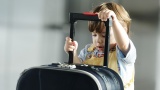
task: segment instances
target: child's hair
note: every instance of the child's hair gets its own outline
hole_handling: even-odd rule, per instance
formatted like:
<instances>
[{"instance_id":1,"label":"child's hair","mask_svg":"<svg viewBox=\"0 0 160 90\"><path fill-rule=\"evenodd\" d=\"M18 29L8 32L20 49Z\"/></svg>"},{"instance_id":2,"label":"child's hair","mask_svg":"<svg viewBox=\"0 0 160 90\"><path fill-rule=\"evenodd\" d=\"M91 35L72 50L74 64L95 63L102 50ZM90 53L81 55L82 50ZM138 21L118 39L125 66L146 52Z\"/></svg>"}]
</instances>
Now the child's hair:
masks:
<instances>
[{"instance_id":1,"label":"child's hair","mask_svg":"<svg viewBox=\"0 0 160 90\"><path fill-rule=\"evenodd\" d=\"M123 6L120 5L113 2L111 3L104 3L95 8L92 12L95 13L99 12L106 9L106 8L113 11L116 15L117 18L121 24L125 29L126 30L128 35L129 35L130 26L131 22L131 19L129 15L126 10L125 10ZM89 21L89 31L92 32L96 30L96 32L100 33L100 31L101 33L104 27L104 23L103 22L93 21Z\"/></svg>"}]
</instances>

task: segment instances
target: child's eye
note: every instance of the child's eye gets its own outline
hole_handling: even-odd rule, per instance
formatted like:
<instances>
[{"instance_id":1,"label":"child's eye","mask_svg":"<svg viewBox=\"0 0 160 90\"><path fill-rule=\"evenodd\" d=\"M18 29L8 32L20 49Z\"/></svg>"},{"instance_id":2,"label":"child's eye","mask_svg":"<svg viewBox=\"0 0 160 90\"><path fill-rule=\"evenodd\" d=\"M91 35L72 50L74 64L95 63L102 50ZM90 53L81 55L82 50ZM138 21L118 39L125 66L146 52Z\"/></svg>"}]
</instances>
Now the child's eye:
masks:
<instances>
[{"instance_id":1,"label":"child's eye","mask_svg":"<svg viewBox=\"0 0 160 90\"><path fill-rule=\"evenodd\" d=\"M98 35L94 33L91 35L94 36L94 37Z\"/></svg>"},{"instance_id":2,"label":"child's eye","mask_svg":"<svg viewBox=\"0 0 160 90\"><path fill-rule=\"evenodd\" d=\"M102 34L102 37L105 37L105 34Z\"/></svg>"}]
</instances>

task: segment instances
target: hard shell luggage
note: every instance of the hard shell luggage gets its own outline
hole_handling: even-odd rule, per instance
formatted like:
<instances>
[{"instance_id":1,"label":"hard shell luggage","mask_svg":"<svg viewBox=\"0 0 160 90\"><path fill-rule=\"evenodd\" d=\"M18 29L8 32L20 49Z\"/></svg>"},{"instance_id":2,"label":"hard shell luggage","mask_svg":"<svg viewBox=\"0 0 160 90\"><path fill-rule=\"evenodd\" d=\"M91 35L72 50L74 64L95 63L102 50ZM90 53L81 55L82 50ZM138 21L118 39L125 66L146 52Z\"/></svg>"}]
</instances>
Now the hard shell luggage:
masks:
<instances>
[{"instance_id":1,"label":"hard shell luggage","mask_svg":"<svg viewBox=\"0 0 160 90\"><path fill-rule=\"evenodd\" d=\"M73 64L73 53L71 52L69 52L69 59L68 63L53 63L49 65L43 65L35 67L27 68L29 69L24 70L18 80L16 90L124 90L123 83L120 76L114 71L111 69L107 68L108 62L109 41L109 30L112 23L110 18L105 23L104 21L106 28L106 36L104 56L104 66L99 66L83 65L77 65ZM73 41L74 37L74 31L75 33L74 27L74 23L78 20L97 21L101 21L97 18L99 17L95 14L87 13L70 13L70 36L72 39Z\"/></svg>"}]
</instances>

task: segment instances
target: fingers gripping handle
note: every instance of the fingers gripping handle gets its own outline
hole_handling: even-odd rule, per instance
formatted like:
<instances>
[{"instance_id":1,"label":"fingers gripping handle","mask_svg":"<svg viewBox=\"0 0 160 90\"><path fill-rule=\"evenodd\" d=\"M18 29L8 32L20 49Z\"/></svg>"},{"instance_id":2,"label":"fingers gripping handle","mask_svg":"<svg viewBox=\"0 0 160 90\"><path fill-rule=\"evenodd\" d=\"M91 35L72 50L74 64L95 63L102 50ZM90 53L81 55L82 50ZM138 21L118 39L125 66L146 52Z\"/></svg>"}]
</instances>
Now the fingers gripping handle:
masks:
<instances>
[{"instance_id":1,"label":"fingers gripping handle","mask_svg":"<svg viewBox=\"0 0 160 90\"><path fill-rule=\"evenodd\" d=\"M94 21L100 21L102 20L98 19L98 15L97 14L85 12L86 13L70 13L69 18L70 16L70 37L72 40L73 42L74 38L75 32L74 26L74 23L78 20ZM109 39L110 41L109 37L110 39L109 35L110 31L110 27L112 26L112 18L110 18L105 22L104 22L106 27L106 31L105 42L104 61L103 65L106 66L108 66L108 62L109 48ZM71 51L69 51L69 59L68 63L71 64L73 63L73 52Z\"/></svg>"}]
</instances>

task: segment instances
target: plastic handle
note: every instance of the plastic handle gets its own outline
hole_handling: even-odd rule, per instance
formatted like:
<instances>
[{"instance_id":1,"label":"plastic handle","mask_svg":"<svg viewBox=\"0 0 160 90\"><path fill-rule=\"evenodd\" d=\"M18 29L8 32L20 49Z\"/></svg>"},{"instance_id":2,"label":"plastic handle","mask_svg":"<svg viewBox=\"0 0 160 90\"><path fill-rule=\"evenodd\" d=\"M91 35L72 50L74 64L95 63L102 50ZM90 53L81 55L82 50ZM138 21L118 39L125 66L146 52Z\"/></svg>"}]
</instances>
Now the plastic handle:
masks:
<instances>
[{"instance_id":1,"label":"plastic handle","mask_svg":"<svg viewBox=\"0 0 160 90\"><path fill-rule=\"evenodd\" d=\"M74 28L74 24L77 20L81 20L94 21L100 21L102 20L98 19L98 15L93 13L85 12L83 13L70 13L70 37L73 41L74 40L74 36L75 32ZM105 22L104 22L106 27L106 31L105 42L104 57L104 61L103 65L106 66L108 66L108 62L109 50L109 37L110 39L109 35L110 31L110 26L112 26L112 18L110 18ZM71 64L73 63L73 52L69 51L69 59L68 63Z\"/></svg>"},{"instance_id":2,"label":"plastic handle","mask_svg":"<svg viewBox=\"0 0 160 90\"><path fill-rule=\"evenodd\" d=\"M86 15L91 16L97 16L97 14L89 12L85 12L82 14Z\"/></svg>"}]
</instances>

